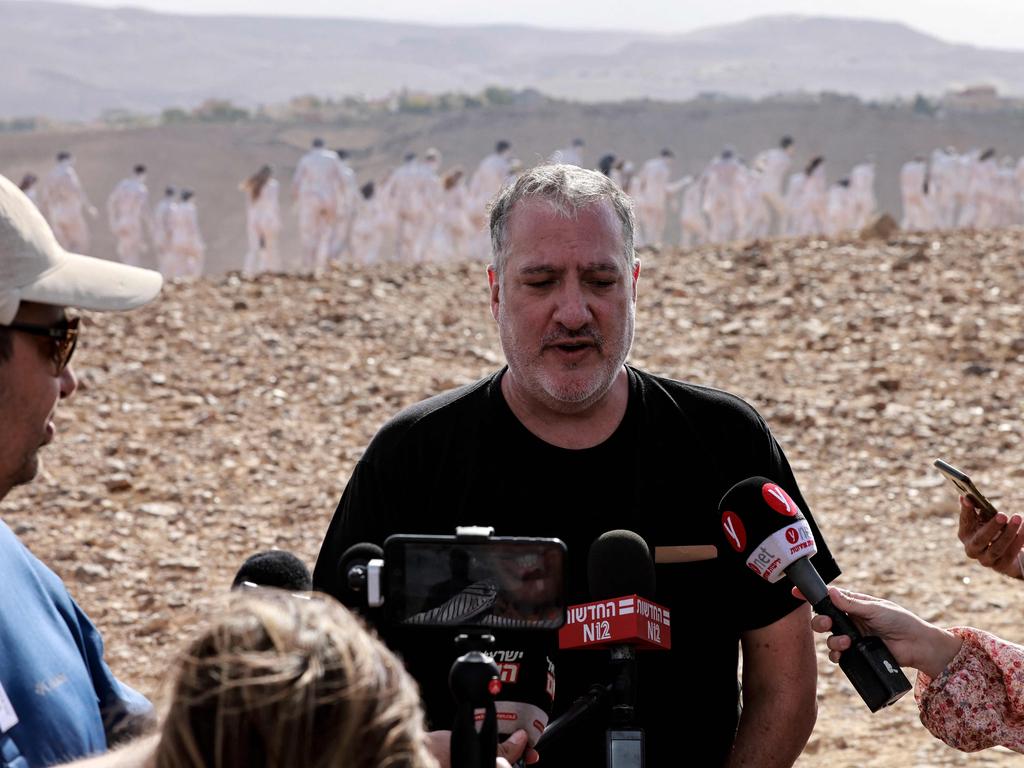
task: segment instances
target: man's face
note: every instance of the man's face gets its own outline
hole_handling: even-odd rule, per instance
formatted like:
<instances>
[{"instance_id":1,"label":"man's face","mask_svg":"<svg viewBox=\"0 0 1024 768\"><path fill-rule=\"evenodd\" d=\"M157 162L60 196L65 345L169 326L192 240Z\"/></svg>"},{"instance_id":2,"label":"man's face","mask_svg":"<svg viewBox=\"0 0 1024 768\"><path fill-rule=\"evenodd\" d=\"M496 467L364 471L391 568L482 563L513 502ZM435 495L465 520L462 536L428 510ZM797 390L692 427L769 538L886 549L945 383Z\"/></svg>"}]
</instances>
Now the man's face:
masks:
<instances>
[{"instance_id":1,"label":"man's face","mask_svg":"<svg viewBox=\"0 0 1024 768\"><path fill-rule=\"evenodd\" d=\"M581 412L598 401L608 392L629 352L633 336L638 262L628 270L620 224L607 200L581 210L576 218L564 218L543 200L525 200L515 205L508 223L506 260L501 278L489 269L492 314L497 322L501 342L509 367L510 385L518 396L550 410L565 413Z\"/></svg>"},{"instance_id":2,"label":"man's face","mask_svg":"<svg viewBox=\"0 0 1024 768\"><path fill-rule=\"evenodd\" d=\"M49 339L8 329L12 341L12 356L5 362L0 363L0 466L0 499L14 486L30 482L37 474L39 466L38 450L55 437L54 413L59 400L72 394L78 385L70 366L57 375ZM50 326L58 323L64 316L63 308L23 302L15 318L16 322Z\"/></svg>"}]
</instances>

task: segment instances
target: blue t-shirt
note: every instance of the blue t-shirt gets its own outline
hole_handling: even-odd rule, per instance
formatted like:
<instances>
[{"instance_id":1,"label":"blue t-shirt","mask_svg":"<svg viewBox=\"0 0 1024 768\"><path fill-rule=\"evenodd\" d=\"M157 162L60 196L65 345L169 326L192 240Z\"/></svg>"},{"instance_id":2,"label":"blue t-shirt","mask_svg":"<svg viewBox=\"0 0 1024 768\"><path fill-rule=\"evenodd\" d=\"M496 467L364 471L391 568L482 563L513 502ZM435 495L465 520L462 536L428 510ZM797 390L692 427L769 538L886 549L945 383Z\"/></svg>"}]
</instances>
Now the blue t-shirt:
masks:
<instances>
[{"instance_id":1,"label":"blue t-shirt","mask_svg":"<svg viewBox=\"0 0 1024 768\"><path fill-rule=\"evenodd\" d=\"M128 717L145 716L153 710L146 697L119 682L104 661L102 636L68 592L62 581L27 549L4 522L0 521L0 708L0 768L40 768L107 751L108 739Z\"/></svg>"}]
</instances>

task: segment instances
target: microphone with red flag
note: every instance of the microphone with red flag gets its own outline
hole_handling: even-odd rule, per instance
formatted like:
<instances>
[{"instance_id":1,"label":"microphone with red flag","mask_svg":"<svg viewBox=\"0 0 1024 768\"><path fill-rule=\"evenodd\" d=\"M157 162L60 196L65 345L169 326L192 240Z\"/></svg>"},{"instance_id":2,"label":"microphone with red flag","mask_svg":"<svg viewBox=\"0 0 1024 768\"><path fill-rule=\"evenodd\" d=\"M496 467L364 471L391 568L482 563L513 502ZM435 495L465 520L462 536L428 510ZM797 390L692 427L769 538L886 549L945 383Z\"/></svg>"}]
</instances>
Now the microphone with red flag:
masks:
<instances>
[{"instance_id":1,"label":"microphone with red flag","mask_svg":"<svg viewBox=\"0 0 1024 768\"><path fill-rule=\"evenodd\" d=\"M640 649L671 649L671 625L669 609L648 599L655 591L654 568L646 542L634 532L619 530L605 533L592 544L588 560L588 578L591 595L599 600L567 607L566 622L559 631L559 649L599 648L627 645Z\"/></svg>"},{"instance_id":2,"label":"microphone with red flag","mask_svg":"<svg viewBox=\"0 0 1024 768\"><path fill-rule=\"evenodd\" d=\"M770 583L776 583L786 576L798 587L816 613L829 616L833 623L833 633L849 635L853 641L850 649L842 654L839 665L872 712L892 704L910 690L911 684L880 637L862 635L848 615L834 605L828 595L827 587L810 560L817 550L812 531L801 510L785 490L765 477L752 477L733 486L722 498L719 509L725 545L719 548L725 555L743 559L746 568Z\"/></svg>"},{"instance_id":3,"label":"microphone with red flag","mask_svg":"<svg viewBox=\"0 0 1024 768\"><path fill-rule=\"evenodd\" d=\"M612 681L607 686L595 685L564 714L550 725L542 740L542 745L568 732L607 699L610 704L609 726L606 731L607 765L611 768L643 768L645 761L645 735L634 719L638 691L636 650L641 649L669 649L671 645L671 626L669 609L650 600L656 591L654 563L645 540L633 531L615 530L601 535L592 545L588 555L588 579L592 602L568 607L565 625L559 630L559 648L564 649L608 649Z\"/></svg>"}]
</instances>

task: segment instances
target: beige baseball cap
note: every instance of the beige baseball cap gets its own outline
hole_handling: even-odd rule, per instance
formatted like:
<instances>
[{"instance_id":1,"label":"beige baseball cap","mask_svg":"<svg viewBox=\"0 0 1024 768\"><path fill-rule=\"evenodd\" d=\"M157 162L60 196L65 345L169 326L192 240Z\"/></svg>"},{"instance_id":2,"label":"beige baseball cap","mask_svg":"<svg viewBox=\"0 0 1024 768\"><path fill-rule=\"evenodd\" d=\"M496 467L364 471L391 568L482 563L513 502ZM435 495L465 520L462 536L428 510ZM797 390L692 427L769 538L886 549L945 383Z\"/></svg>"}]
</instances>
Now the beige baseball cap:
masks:
<instances>
[{"instance_id":1,"label":"beige baseball cap","mask_svg":"<svg viewBox=\"0 0 1024 768\"><path fill-rule=\"evenodd\" d=\"M100 311L128 310L143 305L154 298L162 287L163 278L159 272L68 252L58 243L49 225L31 200L10 180L0 174L0 326L12 323L22 301Z\"/></svg>"}]
</instances>

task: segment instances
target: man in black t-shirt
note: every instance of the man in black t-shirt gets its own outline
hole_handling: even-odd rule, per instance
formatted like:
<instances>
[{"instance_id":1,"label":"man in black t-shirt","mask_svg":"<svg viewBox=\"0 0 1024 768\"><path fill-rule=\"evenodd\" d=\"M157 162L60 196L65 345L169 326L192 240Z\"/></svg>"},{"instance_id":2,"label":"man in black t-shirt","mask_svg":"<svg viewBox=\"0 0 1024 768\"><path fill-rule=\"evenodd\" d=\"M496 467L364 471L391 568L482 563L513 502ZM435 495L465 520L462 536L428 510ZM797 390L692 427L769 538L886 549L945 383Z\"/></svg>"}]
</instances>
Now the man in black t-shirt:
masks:
<instances>
[{"instance_id":1,"label":"man in black t-shirt","mask_svg":"<svg viewBox=\"0 0 1024 768\"><path fill-rule=\"evenodd\" d=\"M337 574L337 560L350 544L381 541L392 533L451 534L458 525L492 525L500 535L557 536L567 543L569 600L572 604L589 600L585 563L591 542L607 530L625 527L642 535L656 556L657 601L673 610L673 650L640 654L637 721L646 731L648 766L792 766L815 722L816 665L807 606L791 598L786 583L771 585L711 554L693 556L720 542L717 502L733 484L750 476L765 476L781 484L804 510L819 544L816 566L828 582L839 572L800 494L786 458L761 417L748 404L724 392L657 377L624 364L632 342L639 263L633 249L634 216L629 199L602 174L562 165L534 168L499 195L490 214L494 263L488 268L492 309L509 366L476 383L429 399L402 412L379 431L354 470L323 543L314 574L314 587L346 599ZM450 631L381 627L382 633L419 681L433 729L450 728L453 709L445 678L455 652ZM578 651L556 654L556 716L594 684L609 679L606 653ZM543 765L604 765L604 723L597 717L542 752ZM744 655L741 709L737 671L740 646Z\"/></svg>"}]
</instances>

